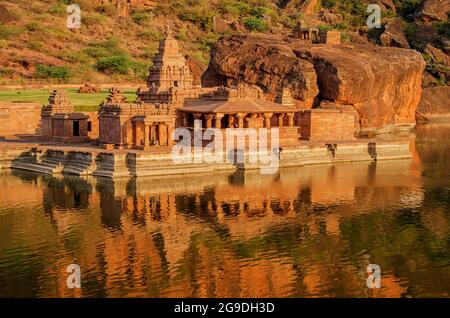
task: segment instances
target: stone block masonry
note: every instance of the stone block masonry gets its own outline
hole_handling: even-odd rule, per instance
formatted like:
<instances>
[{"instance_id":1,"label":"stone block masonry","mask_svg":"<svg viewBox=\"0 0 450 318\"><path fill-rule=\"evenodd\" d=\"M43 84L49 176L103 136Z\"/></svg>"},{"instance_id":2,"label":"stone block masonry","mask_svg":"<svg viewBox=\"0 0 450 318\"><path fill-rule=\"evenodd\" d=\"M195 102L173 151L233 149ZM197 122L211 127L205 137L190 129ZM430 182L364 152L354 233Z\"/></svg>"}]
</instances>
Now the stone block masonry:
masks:
<instances>
[{"instance_id":1,"label":"stone block masonry","mask_svg":"<svg viewBox=\"0 0 450 318\"><path fill-rule=\"evenodd\" d=\"M356 112L349 110L325 109L313 109L301 111L298 118L301 137L302 140L320 141L336 141L351 140L355 139L356 117Z\"/></svg>"},{"instance_id":2,"label":"stone block masonry","mask_svg":"<svg viewBox=\"0 0 450 318\"><path fill-rule=\"evenodd\" d=\"M40 114L41 108L38 104L26 103L5 103L0 105L0 136L5 137L18 137L28 135L40 134Z\"/></svg>"},{"instance_id":3,"label":"stone block masonry","mask_svg":"<svg viewBox=\"0 0 450 318\"><path fill-rule=\"evenodd\" d=\"M162 148L157 151L107 150L101 150L97 148L81 148L77 150L67 147L30 145L26 150L23 144L16 143L17 147L10 143L0 143L0 161L2 168L10 168L49 174L71 174L81 176L90 175L109 178L130 177L163 176L188 174L209 173L217 171L227 171L261 169L261 164L250 162L248 154L243 155L245 159L243 163L234 163L230 162L214 163L195 162L179 164L174 162L169 147ZM279 167L294 167L308 165L348 162L390 160L411 159L412 155L409 148L409 141L386 142L372 141L354 141L330 143L316 142L304 142L299 146L282 148L279 154Z\"/></svg>"}]
</instances>

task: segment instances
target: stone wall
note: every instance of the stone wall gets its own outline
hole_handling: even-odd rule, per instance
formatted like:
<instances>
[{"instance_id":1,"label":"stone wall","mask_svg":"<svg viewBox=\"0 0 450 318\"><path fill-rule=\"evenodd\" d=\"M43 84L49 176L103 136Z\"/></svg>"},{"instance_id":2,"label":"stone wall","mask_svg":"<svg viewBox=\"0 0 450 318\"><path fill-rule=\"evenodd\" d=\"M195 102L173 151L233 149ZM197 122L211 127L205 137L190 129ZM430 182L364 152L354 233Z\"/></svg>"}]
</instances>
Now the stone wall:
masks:
<instances>
[{"instance_id":1,"label":"stone wall","mask_svg":"<svg viewBox=\"0 0 450 318\"><path fill-rule=\"evenodd\" d=\"M350 140L354 139L355 129L355 123L356 113L355 111L324 109L313 109L311 110L305 110L300 113L299 120L301 139L306 140L319 141L335 141Z\"/></svg>"},{"instance_id":2,"label":"stone wall","mask_svg":"<svg viewBox=\"0 0 450 318\"><path fill-rule=\"evenodd\" d=\"M31 135L40 134L40 114L41 108L38 104L20 103L14 104L6 103L4 104L0 104L0 136L7 137L18 137L22 135Z\"/></svg>"},{"instance_id":3,"label":"stone wall","mask_svg":"<svg viewBox=\"0 0 450 318\"><path fill-rule=\"evenodd\" d=\"M95 140L99 138L99 127L98 112L85 112L83 113L89 117L88 122L88 135L91 140ZM89 128L90 125L90 130Z\"/></svg>"}]
</instances>

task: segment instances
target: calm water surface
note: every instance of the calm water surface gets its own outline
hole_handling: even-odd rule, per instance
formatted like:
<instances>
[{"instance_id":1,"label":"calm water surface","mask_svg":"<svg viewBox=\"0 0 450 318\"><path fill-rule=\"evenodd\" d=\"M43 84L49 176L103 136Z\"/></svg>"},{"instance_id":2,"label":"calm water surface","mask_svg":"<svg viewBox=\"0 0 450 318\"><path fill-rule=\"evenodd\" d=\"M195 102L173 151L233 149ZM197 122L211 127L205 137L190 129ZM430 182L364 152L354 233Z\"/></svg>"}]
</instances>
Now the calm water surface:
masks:
<instances>
[{"instance_id":1,"label":"calm water surface","mask_svg":"<svg viewBox=\"0 0 450 318\"><path fill-rule=\"evenodd\" d=\"M214 174L154 179L114 180L93 178L53 177L16 171L2 171L0 177L0 296L7 297L341 297L401 297L450 296L450 126L428 126L419 129L411 139L414 160L367 163L358 163L283 169L276 175L262 176L257 173ZM380 265L382 270L382 289L367 290L365 269L370 262ZM66 288L67 266L71 263L80 264L82 289L74 290Z\"/></svg>"}]
</instances>

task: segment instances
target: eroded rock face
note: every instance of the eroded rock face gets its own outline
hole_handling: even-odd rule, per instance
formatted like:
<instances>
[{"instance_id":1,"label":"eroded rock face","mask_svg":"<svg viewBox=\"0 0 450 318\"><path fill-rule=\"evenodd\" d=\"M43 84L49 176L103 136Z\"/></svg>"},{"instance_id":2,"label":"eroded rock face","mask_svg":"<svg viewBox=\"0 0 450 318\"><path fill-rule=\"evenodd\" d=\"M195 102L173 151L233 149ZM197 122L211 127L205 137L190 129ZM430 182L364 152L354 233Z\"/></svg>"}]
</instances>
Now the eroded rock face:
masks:
<instances>
[{"instance_id":1,"label":"eroded rock face","mask_svg":"<svg viewBox=\"0 0 450 318\"><path fill-rule=\"evenodd\" d=\"M361 129L377 129L389 125L411 124L415 123L415 111L420 100L421 92L422 76L425 66L425 62L419 52L407 49L376 47L369 45L353 45L334 47L329 47L322 45L313 45L306 47L298 45L296 52L313 63L316 69L321 98L343 105L351 105L357 110Z\"/></svg>"},{"instance_id":2,"label":"eroded rock face","mask_svg":"<svg viewBox=\"0 0 450 318\"><path fill-rule=\"evenodd\" d=\"M269 37L247 36L227 36L217 43L212 50L210 65L202 80L204 86L211 86L241 82L258 85L263 88L265 92L273 96L279 96L284 88L290 88L294 98L298 100L299 107L309 108L313 106L314 99L318 94L317 79L313 64L298 58L287 44Z\"/></svg>"},{"instance_id":3,"label":"eroded rock face","mask_svg":"<svg viewBox=\"0 0 450 318\"><path fill-rule=\"evenodd\" d=\"M422 79L425 63L420 53L413 50L387 47L377 47L370 45L350 45L332 46L308 44L290 39L282 40L265 36L264 38L253 36L228 36L221 39L213 49L210 67L207 74L214 74L221 82L240 81L259 85L269 93L276 94L282 86L292 87L294 98L303 102L303 107L317 106L321 100L326 100L342 106L344 108L352 107L357 110L361 129L375 129L394 124L415 124L415 111L420 100Z\"/></svg>"},{"instance_id":4,"label":"eroded rock face","mask_svg":"<svg viewBox=\"0 0 450 318\"><path fill-rule=\"evenodd\" d=\"M194 80L193 85L197 86L201 86L201 78L207 68L206 65L196 58L192 56L186 55L188 56L185 56L187 65L190 69L193 74L194 78Z\"/></svg>"},{"instance_id":5,"label":"eroded rock face","mask_svg":"<svg viewBox=\"0 0 450 318\"><path fill-rule=\"evenodd\" d=\"M443 87L436 87L424 88L423 92L419 106L417 110L419 113L425 116L430 119L434 117L438 118L440 116L450 116L450 86L445 86Z\"/></svg>"},{"instance_id":6,"label":"eroded rock face","mask_svg":"<svg viewBox=\"0 0 450 318\"><path fill-rule=\"evenodd\" d=\"M384 33L380 36L380 40L383 46L388 46L406 48L410 48L404 32L403 26L400 19L390 19L386 25L385 24L385 29Z\"/></svg>"},{"instance_id":7,"label":"eroded rock face","mask_svg":"<svg viewBox=\"0 0 450 318\"><path fill-rule=\"evenodd\" d=\"M437 48L429 44L428 44L425 49L425 53L426 53L432 57L436 62L441 63L447 67L448 68L450 68L450 56L444 53L444 52Z\"/></svg>"},{"instance_id":8,"label":"eroded rock face","mask_svg":"<svg viewBox=\"0 0 450 318\"><path fill-rule=\"evenodd\" d=\"M419 7L415 13L415 18L422 21L426 22L441 21L447 21L447 14L450 10L450 0L425 0L421 6Z\"/></svg>"}]
</instances>

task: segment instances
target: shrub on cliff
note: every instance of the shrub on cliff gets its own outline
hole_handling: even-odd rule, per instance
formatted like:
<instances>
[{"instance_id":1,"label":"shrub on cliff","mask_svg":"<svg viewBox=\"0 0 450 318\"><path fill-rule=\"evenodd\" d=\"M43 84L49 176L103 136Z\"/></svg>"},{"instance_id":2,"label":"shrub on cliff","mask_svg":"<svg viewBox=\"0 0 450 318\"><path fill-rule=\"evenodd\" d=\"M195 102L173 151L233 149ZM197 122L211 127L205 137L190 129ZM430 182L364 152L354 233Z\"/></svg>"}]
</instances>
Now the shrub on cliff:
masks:
<instances>
[{"instance_id":1,"label":"shrub on cliff","mask_svg":"<svg viewBox=\"0 0 450 318\"><path fill-rule=\"evenodd\" d=\"M321 3L323 7L330 9L332 8L336 5L337 1L335 0L321 0Z\"/></svg>"},{"instance_id":2,"label":"shrub on cliff","mask_svg":"<svg viewBox=\"0 0 450 318\"><path fill-rule=\"evenodd\" d=\"M268 24L261 18L259 17L248 17L243 20L243 23L244 25L248 30L253 32L254 31L263 32L268 30L269 28Z\"/></svg>"},{"instance_id":3,"label":"shrub on cliff","mask_svg":"<svg viewBox=\"0 0 450 318\"><path fill-rule=\"evenodd\" d=\"M39 65L36 65L36 70L34 74L34 76L38 78L51 79L55 79L61 81L67 81L72 75L70 69L66 66L46 66L41 64L37 64Z\"/></svg>"},{"instance_id":4,"label":"shrub on cliff","mask_svg":"<svg viewBox=\"0 0 450 318\"><path fill-rule=\"evenodd\" d=\"M120 74L124 75L128 74L129 69L131 66L131 62L127 55L119 55L118 56L114 56L102 58L97 61L96 66L95 66L98 71L101 71L107 73L116 74Z\"/></svg>"},{"instance_id":5,"label":"shrub on cliff","mask_svg":"<svg viewBox=\"0 0 450 318\"><path fill-rule=\"evenodd\" d=\"M213 12L206 7L200 6L202 7L196 7L186 8L186 10L179 14L179 18L184 21L187 21L196 24L200 27L205 31L209 31L212 30L214 16L214 12Z\"/></svg>"},{"instance_id":6,"label":"shrub on cliff","mask_svg":"<svg viewBox=\"0 0 450 318\"><path fill-rule=\"evenodd\" d=\"M141 25L145 25L152 20L152 16L149 14L145 12L136 12L131 15L132 19L136 24Z\"/></svg>"},{"instance_id":7,"label":"shrub on cliff","mask_svg":"<svg viewBox=\"0 0 450 318\"><path fill-rule=\"evenodd\" d=\"M217 6L219 11L223 14L229 14L235 16L235 17L242 16L250 14L251 10L251 5L245 2L233 0L223 0L219 2Z\"/></svg>"},{"instance_id":8,"label":"shrub on cliff","mask_svg":"<svg viewBox=\"0 0 450 318\"><path fill-rule=\"evenodd\" d=\"M394 3L398 11L402 13L405 17L406 16L410 14L413 14L416 10L424 1L425 0L394 0Z\"/></svg>"}]
</instances>

